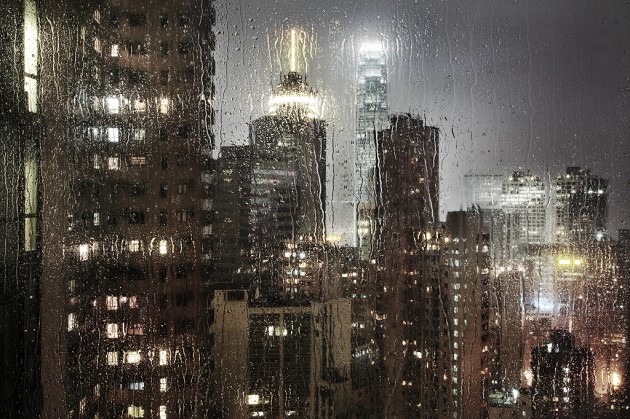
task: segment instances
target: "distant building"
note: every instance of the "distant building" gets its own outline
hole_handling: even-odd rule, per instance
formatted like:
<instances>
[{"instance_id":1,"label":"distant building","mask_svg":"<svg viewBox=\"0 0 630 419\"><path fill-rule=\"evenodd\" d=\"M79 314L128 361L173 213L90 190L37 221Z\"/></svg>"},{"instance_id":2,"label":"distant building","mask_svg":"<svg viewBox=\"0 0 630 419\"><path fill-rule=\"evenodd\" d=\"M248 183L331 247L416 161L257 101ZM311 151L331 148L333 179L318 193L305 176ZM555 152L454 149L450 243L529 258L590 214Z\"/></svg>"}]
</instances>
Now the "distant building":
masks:
<instances>
[{"instance_id":1,"label":"distant building","mask_svg":"<svg viewBox=\"0 0 630 419\"><path fill-rule=\"evenodd\" d=\"M373 248L378 221L376 217L376 203L378 192L377 167L379 163L377 153L379 147L377 133L385 128L388 121L387 86L387 76L386 57L382 45L369 43L360 46L357 71L355 169L354 190L357 242L360 258L366 260L370 258Z\"/></svg>"},{"instance_id":2,"label":"distant building","mask_svg":"<svg viewBox=\"0 0 630 419\"><path fill-rule=\"evenodd\" d=\"M549 343L544 344L533 348L531 365L533 377L532 390L534 417L541 418L549 417L570 418L579 416L588 417L594 405L594 382L593 353L589 348L576 346L575 339L572 334L566 331L552 331Z\"/></svg>"},{"instance_id":3,"label":"distant building","mask_svg":"<svg viewBox=\"0 0 630 419\"><path fill-rule=\"evenodd\" d=\"M568 167L565 174L558 177L555 181L554 195L555 213L555 242L573 246L577 246L597 240L602 240L607 234L608 208L608 181L578 167Z\"/></svg>"},{"instance_id":4,"label":"distant building","mask_svg":"<svg viewBox=\"0 0 630 419\"><path fill-rule=\"evenodd\" d=\"M351 313L350 300L338 298L325 301L288 301L271 304L258 304L252 301L244 290L216 291L213 302L215 345L215 403L219 404L218 413L223 418L267 417L336 418L348 417L352 410L352 399L350 371L350 325Z\"/></svg>"}]
</instances>

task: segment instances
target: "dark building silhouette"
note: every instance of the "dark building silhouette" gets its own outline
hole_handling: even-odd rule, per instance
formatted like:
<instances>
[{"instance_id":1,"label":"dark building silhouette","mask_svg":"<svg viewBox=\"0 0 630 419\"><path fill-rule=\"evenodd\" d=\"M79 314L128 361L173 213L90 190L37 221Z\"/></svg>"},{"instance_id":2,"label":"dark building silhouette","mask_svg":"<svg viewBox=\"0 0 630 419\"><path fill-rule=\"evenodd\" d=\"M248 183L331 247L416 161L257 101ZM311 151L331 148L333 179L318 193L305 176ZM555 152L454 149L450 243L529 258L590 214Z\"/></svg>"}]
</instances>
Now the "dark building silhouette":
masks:
<instances>
[{"instance_id":1,"label":"dark building silhouette","mask_svg":"<svg viewBox=\"0 0 630 419\"><path fill-rule=\"evenodd\" d=\"M549 343L533 348L531 365L533 377L532 392L534 417L575 417L579 415L588 415L593 407L594 395L593 389L594 381L593 353L586 347L576 347L574 336L567 331L556 330L551 332Z\"/></svg>"}]
</instances>

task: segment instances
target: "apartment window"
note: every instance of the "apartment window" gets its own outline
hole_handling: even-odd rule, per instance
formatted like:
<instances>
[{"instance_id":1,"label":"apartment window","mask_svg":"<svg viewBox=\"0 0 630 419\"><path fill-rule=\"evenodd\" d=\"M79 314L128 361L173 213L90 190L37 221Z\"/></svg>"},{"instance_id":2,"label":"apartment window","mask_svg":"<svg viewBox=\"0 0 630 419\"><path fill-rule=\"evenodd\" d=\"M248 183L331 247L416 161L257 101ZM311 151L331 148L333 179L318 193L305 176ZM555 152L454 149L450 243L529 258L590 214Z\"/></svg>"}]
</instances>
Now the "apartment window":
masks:
<instances>
[{"instance_id":1,"label":"apartment window","mask_svg":"<svg viewBox=\"0 0 630 419\"><path fill-rule=\"evenodd\" d=\"M108 113L113 114L118 114L120 111L120 99L116 97L108 97L106 100L106 109Z\"/></svg>"},{"instance_id":2,"label":"apartment window","mask_svg":"<svg viewBox=\"0 0 630 419\"><path fill-rule=\"evenodd\" d=\"M148 48L146 44L142 42L129 41L128 43L127 41L127 50L129 54L130 55L143 56L147 56L148 54Z\"/></svg>"},{"instance_id":3,"label":"apartment window","mask_svg":"<svg viewBox=\"0 0 630 419\"><path fill-rule=\"evenodd\" d=\"M140 352L141 351L129 351L125 353L125 363L130 364L139 364L142 358Z\"/></svg>"},{"instance_id":4,"label":"apartment window","mask_svg":"<svg viewBox=\"0 0 630 419\"><path fill-rule=\"evenodd\" d=\"M135 128L133 131L133 137L134 141L139 142L144 142L146 138L146 129L142 128Z\"/></svg>"},{"instance_id":5,"label":"apartment window","mask_svg":"<svg viewBox=\"0 0 630 419\"><path fill-rule=\"evenodd\" d=\"M117 339L119 336L119 325L115 323L108 323L106 326L106 334L107 338L112 339Z\"/></svg>"},{"instance_id":6,"label":"apartment window","mask_svg":"<svg viewBox=\"0 0 630 419\"><path fill-rule=\"evenodd\" d=\"M163 377L161 378L160 379L160 392L166 392L168 389L168 378L164 377Z\"/></svg>"},{"instance_id":7,"label":"apartment window","mask_svg":"<svg viewBox=\"0 0 630 419\"><path fill-rule=\"evenodd\" d=\"M145 220L145 213L141 211L131 211L130 213L129 211L128 222L130 224L144 224Z\"/></svg>"},{"instance_id":8,"label":"apartment window","mask_svg":"<svg viewBox=\"0 0 630 419\"><path fill-rule=\"evenodd\" d=\"M129 71L128 74L129 85L141 85L145 83L147 79L147 72L143 71Z\"/></svg>"},{"instance_id":9,"label":"apartment window","mask_svg":"<svg viewBox=\"0 0 630 419\"><path fill-rule=\"evenodd\" d=\"M164 183L163 183L161 184L160 185L160 190L159 195L160 193L160 198L165 198L167 197L168 189L168 185Z\"/></svg>"},{"instance_id":10,"label":"apartment window","mask_svg":"<svg viewBox=\"0 0 630 419\"><path fill-rule=\"evenodd\" d=\"M73 331L76 327L77 324L76 313L70 313L68 316L68 322L67 327L68 331Z\"/></svg>"},{"instance_id":11,"label":"apartment window","mask_svg":"<svg viewBox=\"0 0 630 419\"><path fill-rule=\"evenodd\" d=\"M118 364L118 352L114 351L109 351L111 352L107 352L106 357L106 362L108 366L117 366Z\"/></svg>"},{"instance_id":12,"label":"apartment window","mask_svg":"<svg viewBox=\"0 0 630 419\"><path fill-rule=\"evenodd\" d=\"M162 157L161 160L161 168L162 170L166 170L168 167L168 157Z\"/></svg>"},{"instance_id":13,"label":"apartment window","mask_svg":"<svg viewBox=\"0 0 630 419\"><path fill-rule=\"evenodd\" d=\"M97 37L95 37L94 40L94 50L98 53L100 54L102 51L102 47L101 40Z\"/></svg>"},{"instance_id":14,"label":"apartment window","mask_svg":"<svg viewBox=\"0 0 630 419\"><path fill-rule=\"evenodd\" d=\"M135 156L129 158L129 165L133 167L143 166L146 165L146 157L142 156Z\"/></svg>"},{"instance_id":15,"label":"apartment window","mask_svg":"<svg viewBox=\"0 0 630 419\"><path fill-rule=\"evenodd\" d=\"M168 350L164 349L160 349L159 352L159 365L161 366L168 365L169 361L169 357Z\"/></svg>"},{"instance_id":16,"label":"apartment window","mask_svg":"<svg viewBox=\"0 0 630 419\"><path fill-rule=\"evenodd\" d=\"M169 81L169 70L163 70L161 71L160 72L160 81L162 85L167 85Z\"/></svg>"},{"instance_id":17,"label":"apartment window","mask_svg":"<svg viewBox=\"0 0 630 419\"><path fill-rule=\"evenodd\" d=\"M167 409L166 405L160 405L159 410L159 419L167 419Z\"/></svg>"},{"instance_id":18,"label":"apartment window","mask_svg":"<svg viewBox=\"0 0 630 419\"><path fill-rule=\"evenodd\" d=\"M158 333L160 337L167 337L168 335L168 326L166 322L161 322L159 325Z\"/></svg>"},{"instance_id":19,"label":"apartment window","mask_svg":"<svg viewBox=\"0 0 630 419\"><path fill-rule=\"evenodd\" d=\"M162 114L166 114L169 112L170 102L168 98L161 98L159 104L159 112Z\"/></svg>"},{"instance_id":20,"label":"apartment window","mask_svg":"<svg viewBox=\"0 0 630 419\"><path fill-rule=\"evenodd\" d=\"M159 253L162 255L166 255L168 252L168 244L167 240L160 240L159 245Z\"/></svg>"},{"instance_id":21,"label":"apartment window","mask_svg":"<svg viewBox=\"0 0 630 419\"><path fill-rule=\"evenodd\" d=\"M160 269L160 280L161 282L165 282L167 280L167 276L168 270L166 266L161 266Z\"/></svg>"},{"instance_id":22,"label":"apartment window","mask_svg":"<svg viewBox=\"0 0 630 419\"><path fill-rule=\"evenodd\" d=\"M159 222L160 226L167 226L167 212L165 211L160 211L159 216Z\"/></svg>"},{"instance_id":23,"label":"apartment window","mask_svg":"<svg viewBox=\"0 0 630 419\"><path fill-rule=\"evenodd\" d=\"M177 133L178 137L183 138L188 138L189 136L190 127L187 125L182 125L177 127Z\"/></svg>"},{"instance_id":24,"label":"apartment window","mask_svg":"<svg viewBox=\"0 0 630 419\"><path fill-rule=\"evenodd\" d=\"M141 323L134 323L130 325L129 326L127 330L127 335L141 336L144 335L144 325Z\"/></svg>"},{"instance_id":25,"label":"apartment window","mask_svg":"<svg viewBox=\"0 0 630 419\"><path fill-rule=\"evenodd\" d=\"M159 131L159 140L162 141L167 141L168 139L168 130L165 128L160 128Z\"/></svg>"},{"instance_id":26,"label":"apartment window","mask_svg":"<svg viewBox=\"0 0 630 419\"><path fill-rule=\"evenodd\" d=\"M184 55L189 53L192 49L193 47L193 43L189 41L184 41L186 42L180 42L178 46L178 51L179 53Z\"/></svg>"},{"instance_id":27,"label":"apartment window","mask_svg":"<svg viewBox=\"0 0 630 419\"><path fill-rule=\"evenodd\" d=\"M119 128L115 127L108 127L107 130L107 137L108 141L113 142L119 142L119 136L120 132Z\"/></svg>"},{"instance_id":28,"label":"apartment window","mask_svg":"<svg viewBox=\"0 0 630 419\"><path fill-rule=\"evenodd\" d=\"M160 52L162 56L167 56L169 52L169 44L166 42L161 42L160 45Z\"/></svg>"},{"instance_id":29,"label":"apartment window","mask_svg":"<svg viewBox=\"0 0 630 419\"><path fill-rule=\"evenodd\" d=\"M168 27L169 22L168 15L160 15L160 24L163 29L169 28Z\"/></svg>"},{"instance_id":30,"label":"apartment window","mask_svg":"<svg viewBox=\"0 0 630 419\"><path fill-rule=\"evenodd\" d=\"M99 10L94 10L93 15L94 20L98 23L100 24L101 22L101 14Z\"/></svg>"},{"instance_id":31,"label":"apartment window","mask_svg":"<svg viewBox=\"0 0 630 419\"><path fill-rule=\"evenodd\" d=\"M189 19L188 15L182 14L179 17L179 23L181 27L187 27L189 24Z\"/></svg>"},{"instance_id":32,"label":"apartment window","mask_svg":"<svg viewBox=\"0 0 630 419\"><path fill-rule=\"evenodd\" d=\"M99 169L101 168L101 159L99 155L98 154L94 154L93 157L93 168L98 170Z\"/></svg>"},{"instance_id":33,"label":"apartment window","mask_svg":"<svg viewBox=\"0 0 630 419\"><path fill-rule=\"evenodd\" d=\"M129 390L136 391L144 391L145 383L142 381L133 381L129 383L128 388Z\"/></svg>"},{"instance_id":34,"label":"apartment window","mask_svg":"<svg viewBox=\"0 0 630 419\"><path fill-rule=\"evenodd\" d=\"M144 416L144 410L141 406L129 405L127 411L127 415L132 418L143 418Z\"/></svg>"},{"instance_id":35,"label":"apartment window","mask_svg":"<svg viewBox=\"0 0 630 419\"><path fill-rule=\"evenodd\" d=\"M106 299L106 306L107 310L116 310L119 308L118 301L118 297L116 296L107 296Z\"/></svg>"},{"instance_id":36,"label":"apartment window","mask_svg":"<svg viewBox=\"0 0 630 419\"><path fill-rule=\"evenodd\" d=\"M134 100L133 105L133 110L136 112L141 113L146 112L147 106L146 100L138 98Z\"/></svg>"},{"instance_id":37,"label":"apartment window","mask_svg":"<svg viewBox=\"0 0 630 419\"><path fill-rule=\"evenodd\" d=\"M185 183L179 183L178 186L177 193L181 195L183 194L187 194L187 184Z\"/></svg>"},{"instance_id":38,"label":"apartment window","mask_svg":"<svg viewBox=\"0 0 630 419\"><path fill-rule=\"evenodd\" d=\"M139 252L140 250L140 240L131 240L129 243L129 251L132 252Z\"/></svg>"},{"instance_id":39,"label":"apartment window","mask_svg":"<svg viewBox=\"0 0 630 419\"><path fill-rule=\"evenodd\" d=\"M130 14L129 17L128 22L129 20L129 25L133 27L145 27L147 22L147 18L145 14Z\"/></svg>"},{"instance_id":40,"label":"apartment window","mask_svg":"<svg viewBox=\"0 0 630 419\"><path fill-rule=\"evenodd\" d=\"M119 44L112 44L111 47L110 56L113 57L119 57Z\"/></svg>"},{"instance_id":41,"label":"apartment window","mask_svg":"<svg viewBox=\"0 0 630 419\"><path fill-rule=\"evenodd\" d=\"M146 191L145 185L141 184L134 184L129 187L129 196L141 196L145 195L145 191Z\"/></svg>"},{"instance_id":42,"label":"apartment window","mask_svg":"<svg viewBox=\"0 0 630 419\"><path fill-rule=\"evenodd\" d=\"M136 296L137 295L133 295L128 298L128 307L131 309L136 309L140 307L140 297Z\"/></svg>"}]
</instances>

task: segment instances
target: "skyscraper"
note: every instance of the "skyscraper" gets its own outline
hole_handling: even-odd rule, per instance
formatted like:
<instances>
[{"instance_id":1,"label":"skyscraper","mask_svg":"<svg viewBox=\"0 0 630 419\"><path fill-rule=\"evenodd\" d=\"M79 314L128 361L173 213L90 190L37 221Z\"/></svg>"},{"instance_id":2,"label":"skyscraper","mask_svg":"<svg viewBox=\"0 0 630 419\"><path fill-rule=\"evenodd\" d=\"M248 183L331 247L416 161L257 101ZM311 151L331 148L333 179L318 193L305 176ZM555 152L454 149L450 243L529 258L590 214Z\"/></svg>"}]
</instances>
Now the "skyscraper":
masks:
<instances>
[{"instance_id":1,"label":"skyscraper","mask_svg":"<svg viewBox=\"0 0 630 419\"><path fill-rule=\"evenodd\" d=\"M216 250L230 252L234 248L226 241L238 237L245 246L241 254L242 265L236 269L235 255L216 255L218 259L232 263L231 273L238 269L251 270L244 283L233 283L234 287L215 292L212 309L215 321L214 365L213 382L220 396L215 401L214 413L219 417L234 418L253 416L324 418L341 417L351 411L350 327L351 307L349 299L340 298L340 258L336 249L325 241L325 219L326 151L325 122L319 119L316 94L292 64L292 69L272 93L268 114L255 120L250 124L250 145L225 150L227 154L219 159L218 200L223 201L218 208L218 235L223 241ZM246 159L238 168L231 159L238 154ZM217 286L226 272L215 272ZM292 32L292 53L295 48L295 32Z\"/></svg>"},{"instance_id":2,"label":"skyscraper","mask_svg":"<svg viewBox=\"0 0 630 419\"><path fill-rule=\"evenodd\" d=\"M356 220L357 242L361 259L369 259L372 250L377 221L375 212L378 189L376 176L377 164L377 132L384 128L388 118L387 91L387 74L385 53L380 43L366 43L361 46L359 53L357 75L356 134L355 173L354 191L356 204L355 213Z\"/></svg>"},{"instance_id":3,"label":"skyscraper","mask_svg":"<svg viewBox=\"0 0 630 419\"><path fill-rule=\"evenodd\" d=\"M213 141L212 134L213 10L209 1L167 3L91 2L81 3L42 1L40 19L47 22L40 37L44 46L41 65L43 118L46 126L42 146L44 190L43 198L42 359L45 417L125 416L132 417L205 416L207 399L198 395L208 393L208 323L205 285L209 264L210 151Z\"/></svg>"}]
</instances>

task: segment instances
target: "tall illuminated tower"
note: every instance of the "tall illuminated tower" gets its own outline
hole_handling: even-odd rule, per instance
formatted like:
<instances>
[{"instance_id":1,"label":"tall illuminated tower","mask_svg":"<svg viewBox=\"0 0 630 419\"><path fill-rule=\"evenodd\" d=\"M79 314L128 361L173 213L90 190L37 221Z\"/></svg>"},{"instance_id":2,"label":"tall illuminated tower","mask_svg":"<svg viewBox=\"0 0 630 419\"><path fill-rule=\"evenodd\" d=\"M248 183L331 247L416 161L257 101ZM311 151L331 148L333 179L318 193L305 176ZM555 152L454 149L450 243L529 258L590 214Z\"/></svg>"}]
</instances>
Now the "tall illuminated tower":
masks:
<instances>
[{"instance_id":1,"label":"tall illuminated tower","mask_svg":"<svg viewBox=\"0 0 630 419\"><path fill-rule=\"evenodd\" d=\"M376 132L384 128L388 118L387 91L387 75L385 53L380 43L366 43L360 47L357 72L356 113L355 178L354 190L355 198L356 238L361 259L368 259L370 255L376 226L375 207L377 188L376 170L377 166L377 139Z\"/></svg>"}]
</instances>

